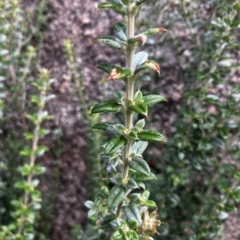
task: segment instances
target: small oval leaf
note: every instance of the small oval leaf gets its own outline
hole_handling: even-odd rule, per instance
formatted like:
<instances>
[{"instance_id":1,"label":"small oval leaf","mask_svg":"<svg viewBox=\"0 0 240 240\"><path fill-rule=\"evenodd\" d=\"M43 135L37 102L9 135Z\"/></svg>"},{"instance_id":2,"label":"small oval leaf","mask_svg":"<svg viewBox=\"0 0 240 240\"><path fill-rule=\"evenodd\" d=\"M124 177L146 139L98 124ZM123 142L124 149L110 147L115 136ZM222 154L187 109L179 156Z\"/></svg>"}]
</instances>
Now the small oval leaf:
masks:
<instances>
[{"instance_id":1,"label":"small oval leaf","mask_svg":"<svg viewBox=\"0 0 240 240\"><path fill-rule=\"evenodd\" d=\"M104 3L100 3L98 6L97 10L102 9L107 9L105 8L111 9L118 13L122 15L125 15L126 13L126 8L121 4L116 3L102 2Z\"/></svg>"},{"instance_id":2,"label":"small oval leaf","mask_svg":"<svg viewBox=\"0 0 240 240\"><path fill-rule=\"evenodd\" d=\"M130 161L129 164L130 167L138 172L148 175L150 174L150 169L147 163L144 159L137 157L136 157Z\"/></svg>"},{"instance_id":3,"label":"small oval leaf","mask_svg":"<svg viewBox=\"0 0 240 240\"><path fill-rule=\"evenodd\" d=\"M143 129L145 125L145 119L142 119L138 121L135 125L135 127L139 129Z\"/></svg>"},{"instance_id":4,"label":"small oval leaf","mask_svg":"<svg viewBox=\"0 0 240 240\"><path fill-rule=\"evenodd\" d=\"M107 122L101 122L99 123L98 123L93 126L92 125L92 129L106 130L114 124Z\"/></svg>"},{"instance_id":5,"label":"small oval leaf","mask_svg":"<svg viewBox=\"0 0 240 240\"><path fill-rule=\"evenodd\" d=\"M107 112L116 112L120 111L121 108L120 107L119 103L118 103L114 100L107 100L102 102L101 102L97 104L92 108L91 112L92 114L96 113Z\"/></svg>"},{"instance_id":6,"label":"small oval leaf","mask_svg":"<svg viewBox=\"0 0 240 240\"><path fill-rule=\"evenodd\" d=\"M120 0L111 0L113 3L123 5L122 1Z\"/></svg>"},{"instance_id":7,"label":"small oval leaf","mask_svg":"<svg viewBox=\"0 0 240 240\"><path fill-rule=\"evenodd\" d=\"M138 134L139 139L143 141L147 141L160 142L165 141L165 140L164 136L160 133L156 131L152 130L144 130Z\"/></svg>"},{"instance_id":8,"label":"small oval leaf","mask_svg":"<svg viewBox=\"0 0 240 240\"><path fill-rule=\"evenodd\" d=\"M148 142L144 141L137 141L139 142L135 142L132 146L131 152L139 156L141 156L143 152L144 152L148 145Z\"/></svg>"},{"instance_id":9,"label":"small oval leaf","mask_svg":"<svg viewBox=\"0 0 240 240\"><path fill-rule=\"evenodd\" d=\"M125 146L127 143L127 139L122 136L118 137L115 137L110 140L105 146L105 154L107 155L111 155L117 151L118 150Z\"/></svg>"},{"instance_id":10,"label":"small oval leaf","mask_svg":"<svg viewBox=\"0 0 240 240\"><path fill-rule=\"evenodd\" d=\"M93 40L93 42L98 41L96 42L102 43L109 46L117 49L121 49L122 45L120 41L118 41L120 40L116 38L111 36L100 36Z\"/></svg>"},{"instance_id":11,"label":"small oval leaf","mask_svg":"<svg viewBox=\"0 0 240 240\"><path fill-rule=\"evenodd\" d=\"M133 179L129 179L127 184L125 185L127 189L134 189L139 188L137 184Z\"/></svg>"},{"instance_id":12,"label":"small oval leaf","mask_svg":"<svg viewBox=\"0 0 240 240\"><path fill-rule=\"evenodd\" d=\"M128 221L136 221L140 226L142 223L141 214L136 204L132 203L130 203L129 206L125 206L123 207L123 211L125 216Z\"/></svg>"},{"instance_id":13,"label":"small oval leaf","mask_svg":"<svg viewBox=\"0 0 240 240\"><path fill-rule=\"evenodd\" d=\"M125 188L124 187L114 186L111 190L108 197L107 204L109 208L113 208L117 207L120 202L124 199L125 192Z\"/></svg>"},{"instance_id":14,"label":"small oval leaf","mask_svg":"<svg viewBox=\"0 0 240 240\"><path fill-rule=\"evenodd\" d=\"M96 67L99 69L100 69L105 72L110 74L112 70L112 69L116 67L114 64L106 63L102 63L104 64L100 64Z\"/></svg>"},{"instance_id":15,"label":"small oval leaf","mask_svg":"<svg viewBox=\"0 0 240 240\"><path fill-rule=\"evenodd\" d=\"M119 39L123 41L127 41L126 26L124 22L117 22L119 23L115 23L113 28L116 35Z\"/></svg>"},{"instance_id":16,"label":"small oval leaf","mask_svg":"<svg viewBox=\"0 0 240 240\"><path fill-rule=\"evenodd\" d=\"M140 65L146 62L148 58L148 53L143 51L141 51L137 53L134 55L134 63L133 61L134 68L135 68Z\"/></svg>"},{"instance_id":17,"label":"small oval leaf","mask_svg":"<svg viewBox=\"0 0 240 240\"><path fill-rule=\"evenodd\" d=\"M159 102L166 101L166 100L163 96L159 95L148 95L143 97L144 103L145 105L149 106Z\"/></svg>"},{"instance_id":18,"label":"small oval leaf","mask_svg":"<svg viewBox=\"0 0 240 240\"><path fill-rule=\"evenodd\" d=\"M129 109L142 115L147 116L148 110L147 106L145 104L141 103L142 104L132 105L134 104L130 105L129 104Z\"/></svg>"}]
</instances>

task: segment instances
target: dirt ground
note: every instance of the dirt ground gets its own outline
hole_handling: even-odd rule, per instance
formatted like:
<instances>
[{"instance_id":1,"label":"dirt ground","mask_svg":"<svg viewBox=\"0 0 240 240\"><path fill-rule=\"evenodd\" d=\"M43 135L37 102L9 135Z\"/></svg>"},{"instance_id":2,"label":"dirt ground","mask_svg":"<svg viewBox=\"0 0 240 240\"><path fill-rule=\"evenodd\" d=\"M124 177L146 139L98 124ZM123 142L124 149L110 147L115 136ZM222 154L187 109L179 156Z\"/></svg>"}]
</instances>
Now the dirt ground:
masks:
<instances>
[{"instance_id":1,"label":"dirt ground","mask_svg":"<svg viewBox=\"0 0 240 240\"><path fill-rule=\"evenodd\" d=\"M86 185L87 174L86 163L87 159L86 126L80 114L81 106L79 106L76 96L75 87L70 74L67 69L65 57L62 44L64 39L72 39L76 50L77 61L81 69L82 81L87 91L88 97L92 99L99 99L101 86L99 84L102 77L96 67L100 60L107 61L109 55L113 61L117 56L111 54L110 48L100 47L91 43L91 40L105 32L114 18L112 13L107 11L95 12L98 1L61 0L61 1L51 0L49 6L50 19L44 34L44 48L41 55L42 59L42 66L52 71L52 77L54 78L53 93L57 96L54 100L50 102L48 108L53 119L47 125L54 133L51 139L47 139L46 145L50 146L50 151L43 160L44 164L48 168L48 172L44 179L42 184L45 196L48 200L52 198L51 193L55 193L53 206L54 209L52 222L51 235L51 240L68 240L70 235L70 231L74 225L78 224L85 225L86 221L86 210L83 204L88 199ZM55 149L59 147L58 142L60 142L61 152L56 153Z\"/></svg>"}]
</instances>

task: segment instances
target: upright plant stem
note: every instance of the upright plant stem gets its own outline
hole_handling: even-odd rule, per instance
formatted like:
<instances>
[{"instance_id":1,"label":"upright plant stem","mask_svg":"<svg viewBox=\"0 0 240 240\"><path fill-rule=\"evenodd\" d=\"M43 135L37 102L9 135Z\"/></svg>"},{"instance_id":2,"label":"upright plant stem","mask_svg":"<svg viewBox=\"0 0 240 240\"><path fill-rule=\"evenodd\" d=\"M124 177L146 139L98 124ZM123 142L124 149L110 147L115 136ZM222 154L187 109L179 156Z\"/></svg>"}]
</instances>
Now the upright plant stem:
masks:
<instances>
[{"instance_id":1,"label":"upright plant stem","mask_svg":"<svg viewBox=\"0 0 240 240\"><path fill-rule=\"evenodd\" d=\"M127 110L125 114L125 125L127 129L131 129L133 126L133 111L129 110L128 107L129 101L133 101L134 92L134 88L135 78L131 76L127 78L126 91L126 95L125 106ZM135 25L135 14L137 14L133 11L132 6L130 1L128 1L128 9L127 28L127 32L128 38L133 37L134 37ZM125 148L124 149L124 155L123 153L124 161L124 166L122 178L123 178L123 183L127 183L128 179L128 173L129 169L128 162L128 158L130 154L131 146L132 142L129 140ZM126 68L130 70L133 74L134 69L133 60L134 60L135 48L130 43L127 48L126 59Z\"/></svg>"},{"instance_id":2,"label":"upright plant stem","mask_svg":"<svg viewBox=\"0 0 240 240\"><path fill-rule=\"evenodd\" d=\"M38 113L37 122L37 123L34 130L34 136L32 144L32 152L29 159L29 165L31 169L34 167L36 159L36 151L38 147L39 137L39 133L42 121L41 118L45 104L45 100L46 90L42 91L40 97L40 108ZM27 208L29 208L31 204L30 201L31 196L29 192L25 192L23 199L23 205ZM18 228L18 234L23 234L23 231L26 223L26 219L24 215L22 215L21 218L21 223L19 227ZM32 183L33 177L34 177L34 173L32 171L27 177L27 184L29 187Z\"/></svg>"}]
</instances>

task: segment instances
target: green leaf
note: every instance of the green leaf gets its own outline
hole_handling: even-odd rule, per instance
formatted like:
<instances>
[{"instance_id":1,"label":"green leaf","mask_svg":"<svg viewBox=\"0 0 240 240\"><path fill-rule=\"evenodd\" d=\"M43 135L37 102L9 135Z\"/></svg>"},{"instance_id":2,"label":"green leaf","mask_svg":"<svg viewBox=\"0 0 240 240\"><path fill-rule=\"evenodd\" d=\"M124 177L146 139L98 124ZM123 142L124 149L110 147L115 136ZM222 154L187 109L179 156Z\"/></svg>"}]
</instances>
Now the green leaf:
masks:
<instances>
[{"instance_id":1,"label":"green leaf","mask_svg":"<svg viewBox=\"0 0 240 240\"><path fill-rule=\"evenodd\" d=\"M110 129L113 128L114 129L116 133L121 134L123 134L125 129L126 129L124 125L120 124L115 124L111 126Z\"/></svg>"},{"instance_id":2,"label":"green leaf","mask_svg":"<svg viewBox=\"0 0 240 240\"><path fill-rule=\"evenodd\" d=\"M32 171L32 169L30 165L28 164L24 164L24 166L20 167L18 167L18 170L21 174L23 176L29 175Z\"/></svg>"},{"instance_id":3,"label":"green leaf","mask_svg":"<svg viewBox=\"0 0 240 240\"><path fill-rule=\"evenodd\" d=\"M233 10L239 11L240 9L240 3L235 3L233 7L235 9Z\"/></svg>"},{"instance_id":4,"label":"green leaf","mask_svg":"<svg viewBox=\"0 0 240 240\"><path fill-rule=\"evenodd\" d=\"M138 121L135 125L136 128L140 129L140 130L144 128L145 124L145 119L142 119Z\"/></svg>"},{"instance_id":5,"label":"green leaf","mask_svg":"<svg viewBox=\"0 0 240 240\"><path fill-rule=\"evenodd\" d=\"M120 0L111 0L111 2L114 2L112 3L123 5L122 1Z\"/></svg>"},{"instance_id":6,"label":"green leaf","mask_svg":"<svg viewBox=\"0 0 240 240\"><path fill-rule=\"evenodd\" d=\"M39 121L42 122L42 121L50 118L50 117L47 111L43 111L43 113L42 111L40 115L39 113Z\"/></svg>"},{"instance_id":7,"label":"green leaf","mask_svg":"<svg viewBox=\"0 0 240 240\"><path fill-rule=\"evenodd\" d=\"M104 64L100 64L96 67L99 69L103 70L105 72L110 74L112 70L112 69L116 67L116 65L108 63L102 63Z\"/></svg>"},{"instance_id":8,"label":"green leaf","mask_svg":"<svg viewBox=\"0 0 240 240\"><path fill-rule=\"evenodd\" d=\"M107 229L112 228L112 224L115 220L116 222L116 218L115 214L111 214L106 216L105 216L101 222L100 225L101 225L101 229Z\"/></svg>"},{"instance_id":9,"label":"green leaf","mask_svg":"<svg viewBox=\"0 0 240 240\"><path fill-rule=\"evenodd\" d=\"M229 214L227 212L223 211L222 211L218 214L218 218L221 220L226 220L229 216Z\"/></svg>"},{"instance_id":10,"label":"green leaf","mask_svg":"<svg viewBox=\"0 0 240 240\"><path fill-rule=\"evenodd\" d=\"M141 51L137 53L134 55L134 59L133 66L134 64L134 69L138 66L146 62L148 58L148 53L143 51Z\"/></svg>"},{"instance_id":11,"label":"green leaf","mask_svg":"<svg viewBox=\"0 0 240 240\"><path fill-rule=\"evenodd\" d=\"M178 205L179 205L180 199L180 198L177 194L173 193L169 195L170 203L171 201L171 206L174 207Z\"/></svg>"},{"instance_id":12,"label":"green leaf","mask_svg":"<svg viewBox=\"0 0 240 240\"><path fill-rule=\"evenodd\" d=\"M139 5L140 5L147 0L136 0L136 4Z\"/></svg>"},{"instance_id":13,"label":"green leaf","mask_svg":"<svg viewBox=\"0 0 240 240\"><path fill-rule=\"evenodd\" d=\"M145 201L149 199L150 195L150 191L149 190L145 190L141 195L141 201L145 200L143 201Z\"/></svg>"},{"instance_id":14,"label":"green leaf","mask_svg":"<svg viewBox=\"0 0 240 240\"><path fill-rule=\"evenodd\" d=\"M118 186L122 186L122 176L118 175L116 176L115 176L112 178L110 178L111 182Z\"/></svg>"},{"instance_id":15,"label":"green leaf","mask_svg":"<svg viewBox=\"0 0 240 240\"><path fill-rule=\"evenodd\" d=\"M121 4L114 3L102 2L104 3L100 3L98 6L98 10L101 9L111 9L118 13L122 15L126 15L127 12L125 7Z\"/></svg>"},{"instance_id":16,"label":"green leaf","mask_svg":"<svg viewBox=\"0 0 240 240\"><path fill-rule=\"evenodd\" d=\"M46 168L43 166L36 164L38 165L36 165L33 167L32 172L36 175L40 175L46 172Z\"/></svg>"},{"instance_id":17,"label":"green leaf","mask_svg":"<svg viewBox=\"0 0 240 240\"><path fill-rule=\"evenodd\" d=\"M142 103L135 105L136 104L131 104L129 105L129 109L142 115L147 116L148 110L147 106L143 103Z\"/></svg>"},{"instance_id":18,"label":"green leaf","mask_svg":"<svg viewBox=\"0 0 240 240\"><path fill-rule=\"evenodd\" d=\"M118 137L115 137L110 140L105 146L105 149L104 150L106 155L111 155L115 153L117 151L124 147L127 143L127 139L122 136Z\"/></svg>"},{"instance_id":19,"label":"green leaf","mask_svg":"<svg viewBox=\"0 0 240 240\"><path fill-rule=\"evenodd\" d=\"M43 137L49 133L50 131L50 130L42 128L39 130L39 137Z\"/></svg>"},{"instance_id":20,"label":"green leaf","mask_svg":"<svg viewBox=\"0 0 240 240\"><path fill-rule=\"evenodd\" d=\"M142 223L141 214L139 209L136 204L132 203L131 202L128 206L124 206L123 209L124 214L127 220L130 221L136 221L140 226Z\"/></svg>"},{"instance_id":21,"label":"green leaf","mask_svg":"<svg viewBox=\"0 0 240 240\"><path fill-rule=\"evenodd\" d=\"M88 212L88 216L89 218L95 215L97 212L95 209L90 209Z\"/></svg>"},{"instance_id":22,"label":"green leaf","mask_svg":"<svg viewBox=\"0 0 240 240\"><path fill-rule=\"evenodd\" d=\"M151 180L157 180L157 177L152 173L149 174L151 175L147 175L139 172L132 172L131 175L137 183L146 181Z\"/></svg>"},{"instance_id":23,"label":"green leaf","mask_svg":"<svg viewBox=\"0 0 240 240\"><path fill-rule=\"evenodd\" d=\"M231 28L239 28L240 24L240 20L234 20L231 25Z\"/></svg>"},{"instance_id":24,"label":"green leaf","mask_svg":"<svg viewBox=\"0 0 240 240\"><path fill-rule=\"evenodd\" d=\"M214 101L219 101L219 97L217 95L211 94L209 94L205 96L205 100L208 102L213 102L214 104Z\"/></svg>"},{"instance_id":25,"label":"green leaf","mask_svg":"<svg viewBox=\"0 0 240 240\"><path fill-rule=\"evenodd\" d=\"M120 100L124 98L124 95L122 91L117 89L115 90L114 90L113 94L116 99Z\"/></svg>"},{"instance_id":26,"label":"green leaf","mask_svg":"<svg viewBox=\"0 0 240 240\"><path fill-rule=\"evenodd\" d=\"M111 222L111 227L114 229L118 229L121 225L121 221L122 223L121 219L116 219Z\"/></svg>"},{"instance_id":27,"label":"green leaf","mask_svg":"<svg viewBox=\"0 0 240 240\"><path fill-rule=\"evenodd\" d=\"M139 90L135 93L134 97L134 101L139 100L141 100L143 97L143 95L141 91Z\"/></svg>"},{"instance_id":28,"label":"green leaf","mask_svg":"<svg viewBox=\"0 0 240 240\"><path fill-rule=\"evenodd\" d=\"M137 221L130 221L129 220L128 225L131 230L135 230L136 229L138 225Z\"/></svg>"},{"instance_id":29,"label":"green leaf","mask_svg":"<svg viewBox=\"0 0 240 240\"><path fill-rule=\"evenodd\" d=\"M156 208L157 206L155 202L151 200L146 200L148 201L145 201L144 205L148 207L152 207Z\"/></svg>"},{"instance_id":30,"label":"green leaf","mask_svg":"<svg viewBox=\"0 0 240 240\"><path fill-rule=\"evenodd\" d=\"M30 186L34 187L34 188L38 186L40 182L39 179L33 179L30 184Z\"/></svg>"},{"instance_id":31,"label":"green leaf","mask_svg":"<svg viewBox=\"0 0 240 240\"><path fill-rule=\"evenodd\" d=\"M147 141L160 142L165 141L165 140L164 136L160 133L154 130L143 130L142 132L138 133L138 135L139 139L143 141Z\"/></svg>"},{"instance_id":32,"label":"green leaf","mask_svg":"<svg viewBox=\"0 0 240 240\"><path fill-rule=\"evenodd\" d=\"M24 166L18 168L18 171L22 174L20 175L25 176L31 174L31 173L35 175L39 175L44 173L46 172L46 168L42 166L38 165L36 165L32 167L28 164L24 164Z\"/></svg>"},{"instance_id":33,"label":"green leaf","mask_svg":"<svg viewBox=\"0 0 240 240\"><path fill-rule=\"evenodd\" d=\"M125 135L127 139L135 141L135 140L139 140L138 137L138 135L136 131L132 130L133 131L129 131L131 132Z\"/></svg>"},{"instance_id":34,"label":"green leaf","mask_svg":"<svg viewBox=\"0 0 240 240\"><path fill-rule=\"evenodd\" d=\"M111 127L113 124L108 122L102 122L98 123L93 126L92 125L92 129L107 130L107 128Z\"/></svg>"},{"instance_id":35,"label":"green leaf","mask_svg":"<svg viewBox=\"0 0 240 240\"><path fill-rule=\"evenodd\" d=\"M153 240L155 239L149 236L148 237L146 240Z\"/></svg>"},{"instance_id":36,"label":"green leaf","mask_svg":"<svg viewBox=\"0 0 240 240\"><path fill-rule=\"evenodd\" d=\"M31 102L33 103L37 103L35 104L39 105L41 101L40 99L40 96L33 95L31 98Z\"/></svg>"},{"instance_id":37,"label":"green leaf","mask_svg":"<svg viewBox=\"0 0 240 240\"><path fill-rule=\"evenodd\" d=\"M139 156L141 156L143 152L144 152L148 145L148 142L144 141L137 141L139 142L135 142L132 146L131 149L131 153L133 153Z\"/></svg>"},{"instance_id":38,"label":"green leaf","mask_svg":"<svg viewBox=\"0 0 240 240\"><path fill-rule=\"evenodd\" d=\"M4 56L8 54L9 52L9 50L5 49L0 49L0 56Z\"/></svg>"},{"instance_id":39,"label":"green leaf","mask_svg":"<svg viewBox=\"0 0 240 240\"><path fill-rule=\"evenodd\" d=\"M95 236L88 238L88 240L100 240L99 237L100 236ZM153 238L153 240L154 240L154 239Z\"/></svg>"},{"instance_id":40,"label":"green leaf","mask_svg":"<svg viewBox=\"0 0 240 240\"><path fill-rule=\"evenodd\" d=\"M113 124L106 129L107 131L108 132L114 135L122 135L124 134L125 126L121 124Z\"/></svg>"},{"instance_id":41,"label":"green leaf","mask_svg":"<svg viewBox=\"0 0 240 240\"><path fill-rule=\"evenodd\" d=\"M29 132L25 132L27 133L24 133L24 136L27 140L32 139L34 138L34 134Z\"/></svg>"},{"instance_id":42,"label":"green leaf","mask_svg":"<svg viewBox=\"0 0 240 240\"><path fill-rule=\"evenodd\" d=\"M43 155L48 149L48 147L44 146L39 146L35 151L36 156L39 157Z\"/></svg>"},{"instance_id":43,"label":"green leaf","mask_svg":"<svg viewBox=\"0 0 240 240\"><path fill-rule=\"evenodd\" d=\"M27 157L31 156L31 155L33 152L33 150L27 146L25 147L24 148L21 152L20 150L20 155L23 156L27 156Z\"/></svg>"},{"instance_id":44,"label":"green leaf","mask_svg":"<svg viewBox=\"0 0 240 240\"><path fill-rule=\"evenodd\" d=\"M113 233L112 238L114 240L120 240L124 239L124 236L122 231L120 230L122 229L118 229Z\"/></svg>"},{"instance_id":45,"label":"green leaf","mask_svg":"<svg viewBox=\"0 0 240 240\"><path fill-rule=\"evenodd\" d=\"M166 100L163 96L159 95L148 95L143 97L144 103L145 105L149 106L159 102L166 101Z\"/></svg>"},{"instance_id":46,"label":"green leaf","mask_svg":"<svg viewBox=\"0 0 240 240\"><path fill-rule=\"evenodd\" d=\"M138 202L140 198L140 194L138 193L131 193L133 194L129 194L128 197L131 201L132 202Z\"/></svg>"},{"instance_id":47,"label":"green leaf","mask_svg":"<svg viewBox=\"0 0 240 240\"><path fill-rule=\"evenodd\" d=\"M97 37L97 38L93 40L93 42L96 41L100 43L102 43L109 46L114 48L117 49L121 49L122 45L120 41L118 41L120 40L116 38L111 36L101 36Z\"/></svg>"},{"instance_id":48,"label":"green leaf","mask_svg":"<svg viewBox=\"0 0 240 240\"><path fill-rule=\"evenodd\" d=\"M150 174L150 169L147 163L144 159L137 157L133 158L130 162L129 160L129 165L130 167L138 172L148 175Z\"/></svg>"},{"instance_id":49,"label":"green leaf","mask_svg":"<svg viewBox=\"0 0 240 240\"><path fill-rule=\"evenodd\" d=\"M233 200L238 203L240 202L240 191L240 187L238 187L239 189L234 190L231 194L232 195L230 195Z\"/></svg>"},{"instance_id":50,"label":"green leaf","mask_svg":"<svg viewBox=\"0 0 240 240\"><path fill-rule=\"evenodd\" d=\"M119 23L115 23L113 28L116 35L119 39L123 41L127 41L126 26L124 22L117 22Z\"/></svg>"},{"instance_id":51,"label":"green leaf","mask_svg":"<svg viewBox=\"0 0 240 240\"><path fill-rule=\"evenodd\" d=\"M56 97L54 94L50 94L45 97L45 101L47 102Z\"/></svg>"},{"instance_id":52,"label":"green leaf","mask_svg":"<svg viewBox=\"0 0 240 240\"><path fill-rule=\"evenodd\" d=\"M39 122L38 117L36 114L27 114L26 117L32 121L35 125Z\"/></svg>"},{"instance_id":53,"label":"green leaf","mask_svg":"<svg viewBox=\"0 0 240 240\"><path fill-rule=\"evenodd\" d=\"M84 204L87 208L91 209L94 208L95 204L94 202L88 200L88 202L87 200Z\"/></svg>"},{"instance_id":54,"label":"green leaf","mask_svg":"<svg viewBox=\"0 0 240 240\"><path fill-rule=\"evenodd\" d=\"M138 183L138 186L144 190L145 190L146 187L144 183Z\"/></svg>"},{"instance_id":55,"label":"green leaf","mask_svg":"<svg viewBox=\"0 0 240 240\"><path fill-rule=\"evenodd\" d=\"M120 111L121 108L118 102L114 100L106 100L104 101L99 103L94 106L91 111L92 114L96 113L107 112L116 112Z\"/></svg>"},{"instance_id":56,"label":"green leaf","mask_svg":"<svg viewBox=\"0 0 240 240\"><path fill-rule=\"evenodd\" d=\"M117 207L120 202L124 199L125 193L126 191L124 187L114 186L111 190L108 197L107 202L107 204L109 208L113 208Z\"/></svg>"},{"instance_id":57,"label":"green leaf","mask_svg":"<svg viewBox=\"0 0 240 240\"><path fill-rule=\"evenodd\" d=\"M129 179L127 184L126 187L128 189L134 189L139 188L137 184L133 179Z\"/></svg>"},{"instance_id":58,"label":"green leaf","mask_svg":"<svg viewBox=\"0 0 240 240\"><path fill-rule=\"evenodd\" d=\"M19 189L23 189L24 191L29 192L35 190L31 187L35 187L39 184L36 184L40 182L36 182L35 184L34 179L30 184L25 181L18 181L17 184L16 182L14 186Z\"/></svg>"}]
</instances>

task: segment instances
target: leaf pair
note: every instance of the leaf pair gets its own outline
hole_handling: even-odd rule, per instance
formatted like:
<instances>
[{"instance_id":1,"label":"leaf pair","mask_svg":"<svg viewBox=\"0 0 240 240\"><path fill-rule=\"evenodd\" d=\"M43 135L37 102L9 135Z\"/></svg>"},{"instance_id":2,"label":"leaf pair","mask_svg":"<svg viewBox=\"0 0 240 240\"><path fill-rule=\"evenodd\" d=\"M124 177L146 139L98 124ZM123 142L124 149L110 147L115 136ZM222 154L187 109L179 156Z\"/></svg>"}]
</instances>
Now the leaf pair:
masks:
<instances>
[{"instance_id":1,"label":"leaf pair","mask_svg":"<svg viewBox=\"0 0 240 240\"><path fill-rule=\"evenodd\" d=\"M134 101L129 103L129 109L138 113L142 115L147 116L148 112L148 107L154 104L159 102L166 101L166 100L163 96L159 95L152 95L142 96L142 94L140 90L138 90L135 95L134 97Z\"/></svg>"}]
</instances>

